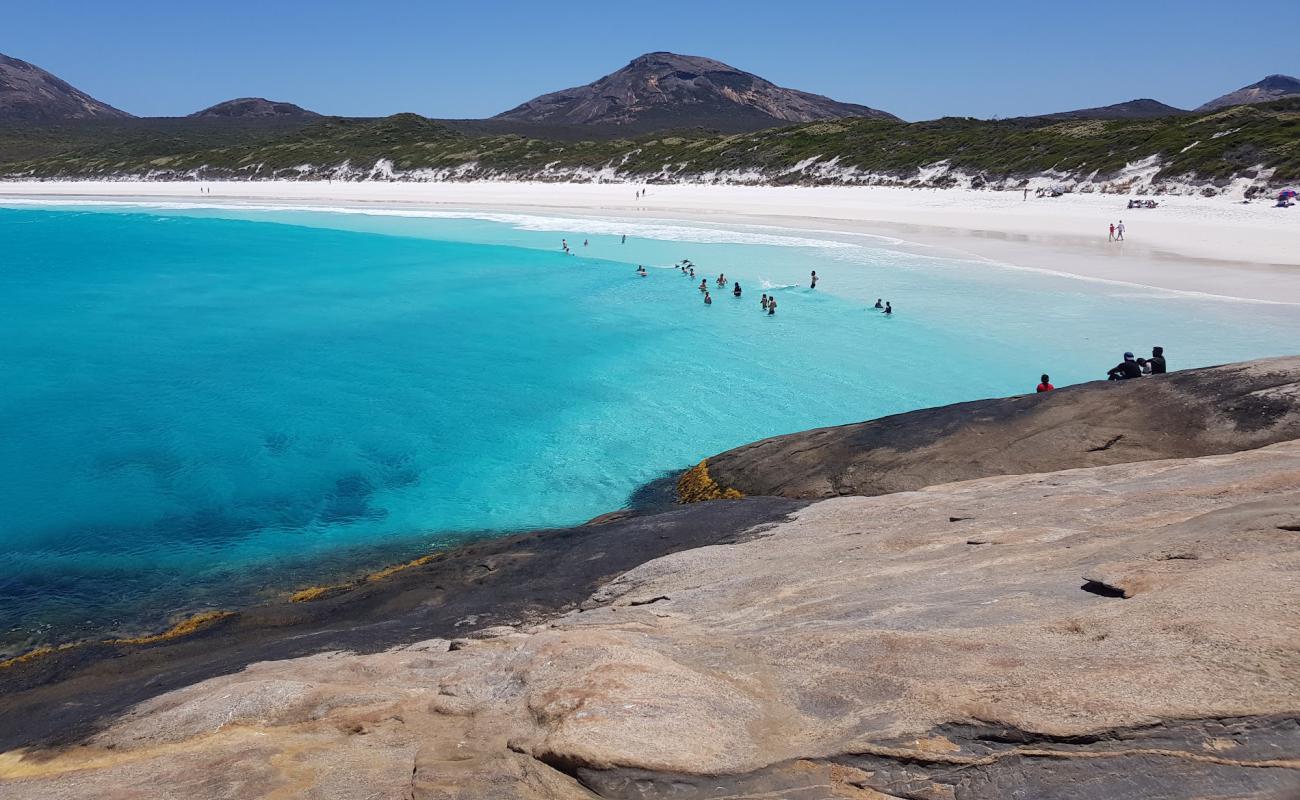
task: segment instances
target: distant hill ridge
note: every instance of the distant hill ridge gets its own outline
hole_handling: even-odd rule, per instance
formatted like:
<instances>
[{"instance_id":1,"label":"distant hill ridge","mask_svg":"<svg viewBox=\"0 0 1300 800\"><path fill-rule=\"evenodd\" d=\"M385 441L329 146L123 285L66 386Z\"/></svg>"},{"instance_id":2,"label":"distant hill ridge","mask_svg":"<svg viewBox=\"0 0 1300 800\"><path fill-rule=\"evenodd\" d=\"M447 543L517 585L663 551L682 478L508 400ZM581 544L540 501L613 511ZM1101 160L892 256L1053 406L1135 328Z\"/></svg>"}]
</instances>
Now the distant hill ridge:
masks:
<instances>
[{"instance_id":1,"label":"distant hill ridge","mask_svg":"<svg viewBox=\"0 0 1300 800\"><path fill-rule=\"evenodd\" d=\"M294 104L282 101L274 101L256 97L245 97L221 102L189 115L190 118L255 118L278 117L317 117L321 115Z\"/></svg>"},{"instance_id":2,"label":"distant hill ridge","mask_svg":"<svg viewBox=\"0 0 1300 800\"><path fill-rule=\"evenodd\" d=\"M816 94L780 87L760 77L709 58L654 51L632 60L628 65L589 84L541 95L493 118L538 123L581 125L616 125L634 128L710 127L737 131L777 125L850 117L897 119L893 115L867 106L841 102Z\"/></svg>"},{"instance_id":3,"label":"distant hill ridge","mask_svg":"<svg viewBox=\"0 0 1300 800\"><path fill-rule=\"evenodd\" d=\"M68 120L111 118L128 118L132 115L104 103L79 90L48 72L26 61L0 54L0 120L9 120L40 123Z\"/></svg>"},{"instance_id":4,"label":"distant hill ridge","mask_svg":"<svg viewBox=\"0 0 1300 800\"><path fill-rule=\"evenodd\" d=\"M1236 105L1264 103L1300 95L1300 79L1285 75L1273 74L1257 82L1209 101L1196 109L1201 112L1215 110Z\"/></svg>"},{"instance_id":5,"label":"distant hill ridge","mask_svg":"<svg viewBox=\"0 0 1300 800\"><path fill-rule=\"evenodd\" d=\"M1148 98L1142 98L1121 103L1104 106L1043 115L1044 118L1055 119L1098 119L1103 120L1156 118L1189 114L1191 112Z\"/></svg>"}]
</instances>

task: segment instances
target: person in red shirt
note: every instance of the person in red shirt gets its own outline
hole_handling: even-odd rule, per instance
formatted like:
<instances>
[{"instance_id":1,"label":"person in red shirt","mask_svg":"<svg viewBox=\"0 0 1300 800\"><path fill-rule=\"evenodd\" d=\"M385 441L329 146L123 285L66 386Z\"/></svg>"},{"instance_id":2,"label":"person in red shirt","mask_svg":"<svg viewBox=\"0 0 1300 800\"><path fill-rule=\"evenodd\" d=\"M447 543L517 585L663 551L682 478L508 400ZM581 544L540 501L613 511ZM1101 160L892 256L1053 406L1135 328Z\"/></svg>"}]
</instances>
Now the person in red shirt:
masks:
<instances>
[{"instance_id":1,"label":"person in red shirt","mask_svg":"<svg viewBox=\"0 0 1300 800\"><path fill-rule=\"evenodd\" d=\"M1050 383L1049 375L1043 374L1041 377L1041 381L1035 389L1039 393L1053 391L1055 387Z\"/></svg>"}]
</instances>

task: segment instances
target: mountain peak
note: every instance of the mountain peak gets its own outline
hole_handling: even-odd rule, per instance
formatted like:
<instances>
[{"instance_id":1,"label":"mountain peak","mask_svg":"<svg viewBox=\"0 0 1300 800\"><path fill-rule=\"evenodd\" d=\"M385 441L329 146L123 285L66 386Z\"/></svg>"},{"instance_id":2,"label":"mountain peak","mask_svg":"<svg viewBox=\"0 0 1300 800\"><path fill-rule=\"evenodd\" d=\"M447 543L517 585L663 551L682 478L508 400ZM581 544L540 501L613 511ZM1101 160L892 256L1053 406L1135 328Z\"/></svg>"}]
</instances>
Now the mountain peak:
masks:
<instances>
[{"instance_id":1,"label":"mountain peak","mask_svg":"<svg viewBox=\"0 0 1300 800\"><path fill-rule=\"evenodd\" d=\"M1196 111L1209 111L1237 105L1263 103L1294 96L1300 96L1300 79L1282 74L1272 74L1255 83L1214 99L1199 107Z\"/></svg>"},{"instance_id":2,"label":"mountain peak","mask_svg":"<svg viewBox=\"0 0 1300 800\"><path fill-rule=\"evenodd\" d=\"M192 118L257 118L280 117L316 117L321 115L291 103L280 101L274 101L256 97L246 97L224 101L189 115Z\"/></svg>"},{"instance_id":3,"label":"mountain peak","mask_svg":"<svg viewBox=\"0 0 1300 800\"><path fill-rule=\"evenodd\" d=\"M611 125L646 130L702 126L737 131L843 117L864 117L894 119L892 115L861 105L839 102L823 96L780 87L760 77L707 57L656 51L637 56L624 67L587 85L546 94L498 115L497 119L565 125Z\"/></svg>"},{"instance_id":4,"label":"mountain peak","mask_svg":"<svg viewBox=\"0 0 1300 800\"><path fill-rule=\"evenodd\" d=\"M79 90L48 72L28 62L0 53L0 120L15 120L29 122L47 122L80 119L109 118L128 118L132 115L108 105Z\"/></svg>"}]
</instances>

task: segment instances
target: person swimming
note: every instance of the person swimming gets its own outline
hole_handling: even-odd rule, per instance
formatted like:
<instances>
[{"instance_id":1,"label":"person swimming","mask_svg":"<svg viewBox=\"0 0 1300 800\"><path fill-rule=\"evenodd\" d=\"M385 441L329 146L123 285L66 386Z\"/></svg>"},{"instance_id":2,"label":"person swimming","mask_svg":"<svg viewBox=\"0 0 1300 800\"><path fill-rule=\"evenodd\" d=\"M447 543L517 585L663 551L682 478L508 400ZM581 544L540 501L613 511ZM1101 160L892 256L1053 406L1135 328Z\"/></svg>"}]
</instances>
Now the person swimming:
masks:
<instances>
[{"instance_id":1,"label":"person swimming","mask_svg":"<svg viewBox=\"0 0 1300 800\"><path fill-rule=\"evenodd\" d=\"M712 301L711 296L706 288L704 291L704 301L705 305L711 305Z\"/></svg>"},{"instance_id":2,"label":"person swimming","mask_svg":"<svg viewBox=\"0 0 1300 800\"><path fill-rule=\"evenodd\" d=\"M773 298L769 298L768 307L768 315L774 315L777 306L777 302L775 297L771 297Z\"/></svg>"},{"instance_id":3,"label":"person swimming","mask_svg":"<svg viewBox=\"0 0 1300 800\"><path fill-rule=\"evenodd\" d=\"M811 273L811 278L810 289L815 289L817 284L818 279L817 274L814 269Z\"/></svg>"},{"instance_id":4,"label":"person swimming","mask_svg":"<svg viewBox=\"0 0 1300 800\"><path fill-rule=\"evenodd\" d=\"M763 292L760 304L763 310L767 309L770 301L767 294Z\"/></svg>"},{"instance_id":5,"label":"person swimming","mask_svg":"<svg viewBox=\"0 0 1300 800\"><path fill-rule=\"evenodd\" d=\"M874 306L875 309L881 309L883 308L882 299L878 298Z\"/></svg>"},{"instance_id":6,"label":"person swimming","mask_svg":"<svg viewBox=\"0 0 1300 800\"><path fill-rule=\"evenodd\" d=\"M737 280L734 284L732 293L735 298L740 298L742 295L742 290L740 285Z\"/></svg>"},{"instance_id":7,"label":"person swimming","mask_svg":"<svg viewBox=\"0 0 1300 800\"><path fill-rule=\"evenodd\" d=\"M883 312L886 315L892 315L892 306L890 302L886 302Z\"/></svg>"}]
</instances>

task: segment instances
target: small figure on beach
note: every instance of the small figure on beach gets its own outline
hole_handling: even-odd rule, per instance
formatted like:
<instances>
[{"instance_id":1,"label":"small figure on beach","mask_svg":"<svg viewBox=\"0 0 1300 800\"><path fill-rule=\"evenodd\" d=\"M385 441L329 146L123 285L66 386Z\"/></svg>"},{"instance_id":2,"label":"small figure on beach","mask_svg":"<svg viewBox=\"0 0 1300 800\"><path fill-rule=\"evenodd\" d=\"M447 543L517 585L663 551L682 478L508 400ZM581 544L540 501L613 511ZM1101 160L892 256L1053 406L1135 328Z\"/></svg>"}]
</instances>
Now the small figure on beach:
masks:
<instances>
[{"instance_id":1,"label":"small figure on beach","mask_svg":"<svg viewBox=\"0 0 1300 800\"><path fill-rule=\"evenodd\" d=\"M811 276L810 289L815 289L817 284L818 279L816 271L812 269Z\"/></svg>"},{"instance_id":2,"label":"small figure on beach","mask_svg":"<svg viewBox=\"0 0 1300 800\"><path fill-rule=\"evenodd\" d=\"M1163 347L1156 346L1152 348L1152 354L1148 362L1150 366L1150 374L1165 374L1167 370L1167 366Z\"/></svg>"},{"instance_id":3,"label":"small figure on beach","mask_svg":"<svg viewBox=\"0 0 1300 800\"><path fill-rule=\"evenodd\" d=\"M769 316L774 315L777 307L777 302L775 297L769 298L767 309Z\"/></svg>"},{"instance_id":4,"label":"small figure on beach","mask_svg":"<svg viewBox=\"0 0 1300 800\"><path fill-rule=\"evenodd\" d=\"M888 315L892 315L892 306L890 302L886 301L883 313L888 316Z\"/></svg>"},{"instance_id":5,"label":"small figure on beach","mask_svg":"<svg viewBox=\"0 0 1300 800\"><path fill-rule=\"evenodd\" d=\"M1115 237L1115 231L1116 227L1114 223L1111 223L1109 227L1109 234L1108 241L1114 241Z\"/></svg>"},{"instance_id":6,"label":"small figure on beach","mask_svg":"<svg viewBox=\"0 0 1300 800\"><path fill-rule=\"evenodd\" d=\"M883 309L883 305L882 300L878 298L874 306L875 309Z\"/></svg>"},{"instance_id":7,"label":"small figure on beach","mask_svg":"<svg viewBox=\"0 0 1300 800\"><path fill-rule=\"evenodd\" d=\"M712 303L711 296L706 288L704 291L704 301L705 305L711 305Z\"/></svg>"},{"instance_id":8,"label":"small figure on beach","mask_svg":"<svg viewBox=\"0 0 1300 800\"><path fill-rule=\"evenodd\" d=\"M770 301L767 294L763 292L761 299L760 304L763 310L767 310Z\"/></svg>"},{"instance_id":9,"label":"small figure on beach","mask_svg":"<svg viewBox=\"0 0 1300 800\"><path fill-rule=\"evenodd\" d=\"M1142 372L1140 367L1137 363L1132 352L1125 352L1123 356L1123 361L1108 371L1107 375L1109 380L1123 380L1142 377Z\"/></svg>"},{"instance_id":10,"label":"small figure on beach","mask_svg":"<svg viewBox=\"0 0 1300 800\"><path fill-rule=\"evenodd\" d=\"M1040 393L1053 391L1055 387L1051 384L1049 374L1042 374L1040 377L1040 382L1036 388L1036 392Z\"/></svg>"},{"instance_id":11,"label":"small figure on beach","mask_svg":"<svg viewBox=\"0 0 1300 800\"><path fill-rule=\"evenodd\" d=\"M732 293L735 298L740 298L742 295L742 290L740 285L737 280L734 284Z\"/></svg>"},{"instance_id":12,"label":"small figure on beach","mask_svg":"<svg viewBox=\"0 0 1300 800\"><path fill-rule=\"evenodd\" d=\"M1027 201L1029 190L1027 187L1024 190L1024 196L1022 200Z\"/></svg>"},{"instance_id":13,"label":"small figure on beach","mask_svg":"<svg viewBox=\"0 0 1300 800\"><path fill-rule=\"evenodd\" d=\"M1125 225L1121 219L1117 224L1115 228L1116 241L1124 241Z\"/></svg>"}]
</instances>

